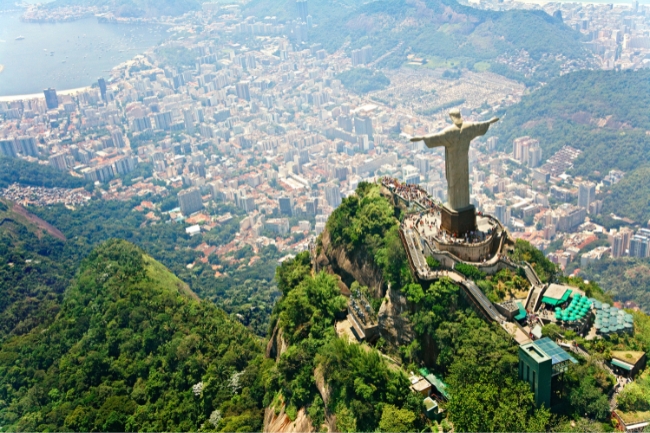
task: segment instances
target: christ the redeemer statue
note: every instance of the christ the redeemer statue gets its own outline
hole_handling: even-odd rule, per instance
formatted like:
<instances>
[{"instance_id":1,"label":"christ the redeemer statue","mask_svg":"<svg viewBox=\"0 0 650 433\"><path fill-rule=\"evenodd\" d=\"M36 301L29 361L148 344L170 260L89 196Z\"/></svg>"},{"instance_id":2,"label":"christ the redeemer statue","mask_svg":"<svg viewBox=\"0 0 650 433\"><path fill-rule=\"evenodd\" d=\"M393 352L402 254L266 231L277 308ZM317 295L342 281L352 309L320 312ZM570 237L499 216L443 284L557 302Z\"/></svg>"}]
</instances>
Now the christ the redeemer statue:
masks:
<instances>
[{"instance_id":1,"label":"christ the redeemer statue","mask_svg":"<svg viewBox=\"0 0 650 433\"><path fill-rule=\"evenodd\" d=\"M424 136L418 136L411 138L412 142L423 140L428 148L445 146L446 175L448 186L448 200L447 207L454 211L462 211L470 206L469 167L468 155L470 143L474 138L484 135L492 124L498 121L496 117L486 122L463 122L459 109L455 109L448 112L454 124L435 134Z\"/></svg>"}]
</instances>

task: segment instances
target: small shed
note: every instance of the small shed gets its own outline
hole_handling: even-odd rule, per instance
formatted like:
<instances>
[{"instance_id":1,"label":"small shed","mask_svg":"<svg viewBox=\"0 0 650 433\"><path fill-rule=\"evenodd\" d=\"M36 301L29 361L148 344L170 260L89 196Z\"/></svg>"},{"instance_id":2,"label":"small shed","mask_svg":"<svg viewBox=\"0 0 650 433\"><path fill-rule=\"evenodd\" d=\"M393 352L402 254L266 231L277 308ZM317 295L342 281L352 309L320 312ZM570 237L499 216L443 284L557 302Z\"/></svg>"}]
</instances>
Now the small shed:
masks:
<instances>
[{"instance_id":1,"label":"small shed","mask_svg":"<svg viewBox=\"0 0 650 433\"><path fill-rule=\"evenodd\" d=\"M633 377L640 371L644 369L646 362L646 356L645 352L639 351L613 351L612 354L611 365L616 372L624 376Z\"/></svg>"},{"instance_id":2,"label":"small shed","mask_svg":"<svg viewBox=\"0 0 650 433\"><path fill-rule=\"evenodd\" d=\"M443 411L440 407L438 402L434 399L430 397L428 397L423 400L425 414L428 419L435 420L439 420L442 416Z\"/></svg>"},{"instance_id":3,"label":"small shed","mask_svg":"<svg viewBox=\"0 0 650 433\"><path fill-rule=\"evenodd\" d=\"M411 385L410 388L412 392L421 394L422 396L427 397L431 394L432 385L426 380L420 376L413 375L410 378Z\"/></svg>"}]
</instances>

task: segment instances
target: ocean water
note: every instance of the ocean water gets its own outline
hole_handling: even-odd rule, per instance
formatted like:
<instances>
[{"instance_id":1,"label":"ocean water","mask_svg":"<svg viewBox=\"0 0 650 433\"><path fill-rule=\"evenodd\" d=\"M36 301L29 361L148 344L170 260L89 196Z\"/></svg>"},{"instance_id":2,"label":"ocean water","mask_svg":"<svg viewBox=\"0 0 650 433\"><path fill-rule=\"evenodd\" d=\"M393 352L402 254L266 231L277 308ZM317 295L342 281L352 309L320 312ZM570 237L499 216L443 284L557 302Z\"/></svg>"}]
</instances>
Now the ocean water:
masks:
<instances>
[{"instance_id":1,"label":"ocean water","mask_svg":"<svg viewBox=\"0 0 650 433\"><path fill-rule=\"evenodd\" d=\"M0 65L4 65L4 70L0 74L0 96L6 96L38 93L49 87L61 90L89 86L101 76L108 78L108 72L111 68L160 43L166 36L166 27L142 25L99 24L95 18L62 23L27 23L20 21L20 13L0 13ZM21 35L24 39L16 40Z\"/></svg>"}]
</instances>

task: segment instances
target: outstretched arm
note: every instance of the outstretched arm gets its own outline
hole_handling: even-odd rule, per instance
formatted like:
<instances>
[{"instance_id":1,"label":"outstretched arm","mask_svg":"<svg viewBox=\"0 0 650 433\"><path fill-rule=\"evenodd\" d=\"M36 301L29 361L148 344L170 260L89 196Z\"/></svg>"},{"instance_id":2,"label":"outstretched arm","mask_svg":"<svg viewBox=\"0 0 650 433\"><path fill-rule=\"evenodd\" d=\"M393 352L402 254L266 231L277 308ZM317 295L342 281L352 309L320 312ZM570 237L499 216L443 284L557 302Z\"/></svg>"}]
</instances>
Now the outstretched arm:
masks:
<instances>
[{"instance_id":1,"label":"outstretched arm","mask_svg":"<svg viewBox=\"0 0 650 433\"><path fill-rule=\"evenodd\" d=\"M465 133L470 135L474 138L486 134L491 124L495 123L500 119L495 117L485 122L468 123L470 122L464 124L462 129Z\"/></svg>"},{"instance_id":2,"label":"outstretched arm","mask_svg":"<svg viewBox=\"0 0 650 433\"><path fill-rule=\"evenodd\" d=\"M445 146L446 142L445 135L446 137L445 131L442 132L425 136L416 136L411 138L410 141L413 142L420 141L424 141L427 147L430 148Z\"/></svg>"}]
</instances>

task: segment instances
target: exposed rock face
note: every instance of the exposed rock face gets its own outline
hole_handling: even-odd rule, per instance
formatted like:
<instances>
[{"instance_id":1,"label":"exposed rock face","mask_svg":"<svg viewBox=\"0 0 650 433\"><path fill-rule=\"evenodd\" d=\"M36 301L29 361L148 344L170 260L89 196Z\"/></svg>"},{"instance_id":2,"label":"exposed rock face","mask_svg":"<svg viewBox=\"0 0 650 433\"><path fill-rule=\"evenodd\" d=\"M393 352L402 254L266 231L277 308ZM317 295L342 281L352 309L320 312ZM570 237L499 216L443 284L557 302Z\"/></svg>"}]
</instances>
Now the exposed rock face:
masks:
<instances>
[{"instance_id":1,"label":"exposed rock face","mask_svg":"<svg viewBox=\"0 0 650 433\"><path fill-rule=\"evenodd\" d=\"M279 361L280 356L285 352L288 347L283 335L283 331L276 322L276 324L271 337L267 345L265 357L274 359L277 361Z\"/></svg>"},{"instance_id":2,"label":"exposed rock face","mask_svg":"<svg viewBox=\"0 0 650 433\"><path fill-rule=\"evenodd\" d=\"M317 270L324 270L328 272L339 276L344 284L348 287L356 280L361 286L367 286L375 297L382 297L385 291L383 276L381 270L374 265L374 260L370 257L352 256L345 248L341 247L334 248L331 244L329 233L325 230L322 235L322 251L316 259Z\"/></svg>"},{"instance_id":3,"label":"exposed rock face","mask_svg":"<svg viewBox=\"0 0 650 433\"><path fill-rule=\"evenodd\" d=\"M263 431L271 433L311 433L316 431L313 426L311 421L304 408L300 409L297 414L295 421L291 421L285 412L284 403L281 407L280 413L276 415L273 407L265 408L264 425Z\"/></svg>"},{"instance_id":4,"label":"exposed rock face","mask_svg":"<svg viewBox=\"0 0 650 433\"><path fill-rule=\"evenodd\" d=\"M395 289L389 288L387 292L378 314L379 327L381 336L393 347L405 346L410 344L415 338L411 323L406 315L409 311L408 302L402 293Z\"/></svg>"}]
</instances>

